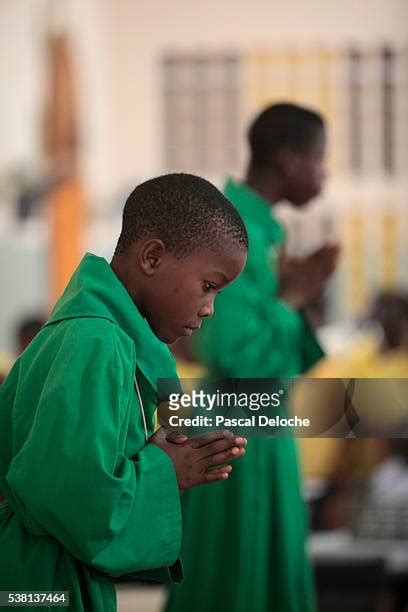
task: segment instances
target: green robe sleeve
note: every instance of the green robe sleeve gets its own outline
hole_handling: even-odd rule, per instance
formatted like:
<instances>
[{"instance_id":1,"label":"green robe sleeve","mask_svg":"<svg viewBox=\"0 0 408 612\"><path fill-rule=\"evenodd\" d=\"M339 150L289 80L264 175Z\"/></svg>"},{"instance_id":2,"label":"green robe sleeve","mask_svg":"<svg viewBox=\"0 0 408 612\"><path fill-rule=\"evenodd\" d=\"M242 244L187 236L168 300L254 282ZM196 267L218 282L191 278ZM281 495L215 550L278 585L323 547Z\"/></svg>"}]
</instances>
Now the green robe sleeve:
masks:
<instances>
[{"instance_id":1,"label":"green robe sleeve","mask_svg":"<svg viewBox=\"0 0 408 612\"><path fill-rule=\"evenodd\" d=\"M197 344L198 355L206 365L210 367L212 375L218 373L235 377L277 377L294 376L308 369L324 355L311 329L302 315L277 298L277 279L274 267L274 260L270 253L271 245L266 243L256 226L247 222L250 239L250 245L247 263L244 271L238 279L216 298L214 319L205 322Z\"/></svg>"},{"instance_id":2,"label":"green robe sleeve","mask_svg":"<svg viewBox=\"0 0 408 612\"><path fill-rule=\"evenodd\" d=\"M145 444L142 427L137 450L129 459L125 451L132 402L136 401L132 383L135 364L126 360L123 347L118 343L110 323L101 321L98 333L86 333L87 327L79 322L73 324L61 340L60 347L50 361L48 351L55 350L55 343L49 348L45 345L38 364L50 363L41 391L34 418L22 440L15 440L18 447L7 477L9 487L23 515L55 538L75 557L106 573L116 575L169 566L177 560L181 542L181 520L179 494L174 468L166 453L153 444ZM34 364L27 377L41 376L41 366ZM27 391L31 386L21 381L19 388ZM28 397L16 397L16 401L31 401Z\"/></svg>"}]
</instances>

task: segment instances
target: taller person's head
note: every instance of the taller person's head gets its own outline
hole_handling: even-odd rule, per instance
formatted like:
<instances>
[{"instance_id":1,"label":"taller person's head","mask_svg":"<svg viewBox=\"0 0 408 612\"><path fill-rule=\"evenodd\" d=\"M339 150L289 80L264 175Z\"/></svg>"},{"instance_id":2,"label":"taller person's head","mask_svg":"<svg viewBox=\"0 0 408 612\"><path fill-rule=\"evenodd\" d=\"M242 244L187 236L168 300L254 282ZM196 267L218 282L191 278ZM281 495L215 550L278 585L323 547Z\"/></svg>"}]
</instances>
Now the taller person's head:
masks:
<instances>
[{"instance_id":1,"label":"taller person's head","mask_svg":"<svg viewBox=\"0 0 408 612\"><path fill-rule=\"evenodd\" d=\"M248 131L248 139L250 151L250 158L246 183L272 203L284 198L297 207L301 207L320 194L326 174L324 163L326 148L326 138L324 121L319 114L308 109L290 103L281 103L267 107L255 118Z\"/></svg>"},{"instance_id":2,"label":"taller person's head","mask_svg":"<svg viewBox=\"0 0 408 612\"><path fill-rule=\"evenodd\" d=\"M248 246L247 232L239 214L229 201L219 190L206 180L193 175L180 173L161 176L142 183L129 196L124 207L122 229L111 265L113 269L126 288L134 302L157 336L166 343L171 343L181 336L187 336L200 326L202 318L212 316L216 294L236 278L245 265Z\"/></svg>"}]
</instances>

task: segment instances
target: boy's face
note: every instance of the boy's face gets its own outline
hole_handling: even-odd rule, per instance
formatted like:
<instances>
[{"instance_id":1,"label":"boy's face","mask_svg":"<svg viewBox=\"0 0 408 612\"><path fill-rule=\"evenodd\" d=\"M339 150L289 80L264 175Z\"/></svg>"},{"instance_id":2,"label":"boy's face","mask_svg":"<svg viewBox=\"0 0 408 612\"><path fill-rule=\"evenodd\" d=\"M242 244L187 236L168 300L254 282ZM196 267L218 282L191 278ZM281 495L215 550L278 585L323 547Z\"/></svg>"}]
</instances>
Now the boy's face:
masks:
<instances>
[{"instance_id":1,"label":"boy's face","mask_svg":"<svg viewBox=\"0 0 408 612\"><path fill-rule=\"evenodd\" d=\"M214 309L214 301L217 293L234 280L241 273L246 261L246 251L227 243L223 248L222 252L218 254L208 248L201 248L194 251L184 259L180 260L174 257L170 252L166 251L161 259L160 264L152 275L143 299L143 312L156 335L164 342L169 344L184 336L190 336L194 330L200 327L203 318L212 316Z\"/></svg>"},{"instance_id":2,"label":"boy's face","mask_svg":"<svg viewBox=\"0 0 408 612\"><path fill-rule=\"evenodd\" d=\"M316 197L321 193L326 175L325 164L326 142L325 135L322 130L318 137L306 152L293 152L292 166L287 174L287 198L291 203L297 207L303 207L311 200Z\"/></svg>"}]
</instances>

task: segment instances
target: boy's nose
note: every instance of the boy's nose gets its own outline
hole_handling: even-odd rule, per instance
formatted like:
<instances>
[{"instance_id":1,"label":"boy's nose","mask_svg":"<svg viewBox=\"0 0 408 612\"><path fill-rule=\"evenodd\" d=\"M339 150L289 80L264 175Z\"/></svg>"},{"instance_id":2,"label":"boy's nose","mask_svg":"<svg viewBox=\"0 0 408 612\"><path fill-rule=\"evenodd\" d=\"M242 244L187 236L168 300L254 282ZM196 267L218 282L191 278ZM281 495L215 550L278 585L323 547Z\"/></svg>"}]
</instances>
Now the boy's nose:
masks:
<instances>
[{"instance_id":1,"label":"boy's nose","mask_svg":"<svg viewBox=\"0 0 408 612\"><path fill-rule=\"evenodd\" d=\"M213 316L214 310L214 302L212 299L212 301L204 305L200 308L199 314L200 318L209 317Z\"/></svg>"}]
</instances>

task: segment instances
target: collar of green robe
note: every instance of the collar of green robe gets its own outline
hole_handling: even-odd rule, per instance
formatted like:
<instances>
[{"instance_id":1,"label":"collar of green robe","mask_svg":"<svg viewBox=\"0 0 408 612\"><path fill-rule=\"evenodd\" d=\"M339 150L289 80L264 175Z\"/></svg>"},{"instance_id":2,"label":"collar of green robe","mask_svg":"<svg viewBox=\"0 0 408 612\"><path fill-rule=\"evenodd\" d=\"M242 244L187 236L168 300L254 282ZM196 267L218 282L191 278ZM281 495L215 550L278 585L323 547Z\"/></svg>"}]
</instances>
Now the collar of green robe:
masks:
<instances>
[{"instance_id":1,"label":"collar of green robe","mask_svg":"<svg viewBox=\"0 0 408 612\"><path fill-rule=\"evenodd\" d=\"M285 229L273 215L271 204L256 192L246 185L238 182L230 178L227 181L224 190L225 195L234 205L238 210L243 218L244 222L248 220L254 221L262 225L264 231L272 243L279 243L284 241L286 234Z\"/></svg>"},{"instance_id":2,"label":"collar of green robe","mask_svg":"<svg viewBox=\"0 0 408 612\"><path fill-rule=\"evenodd\" d=\"M165 343L159 340L134 304L125 287L119 280L106 260L87 252L70 280L64 292L56 304L46 324L48 326L63 320L72 319L80 317L104 318L118 325L122 329L134 340L136 347L137 366L152 387L157 391L158 378L177 379L174 359Z\"/></svg>"}]
</instances>

